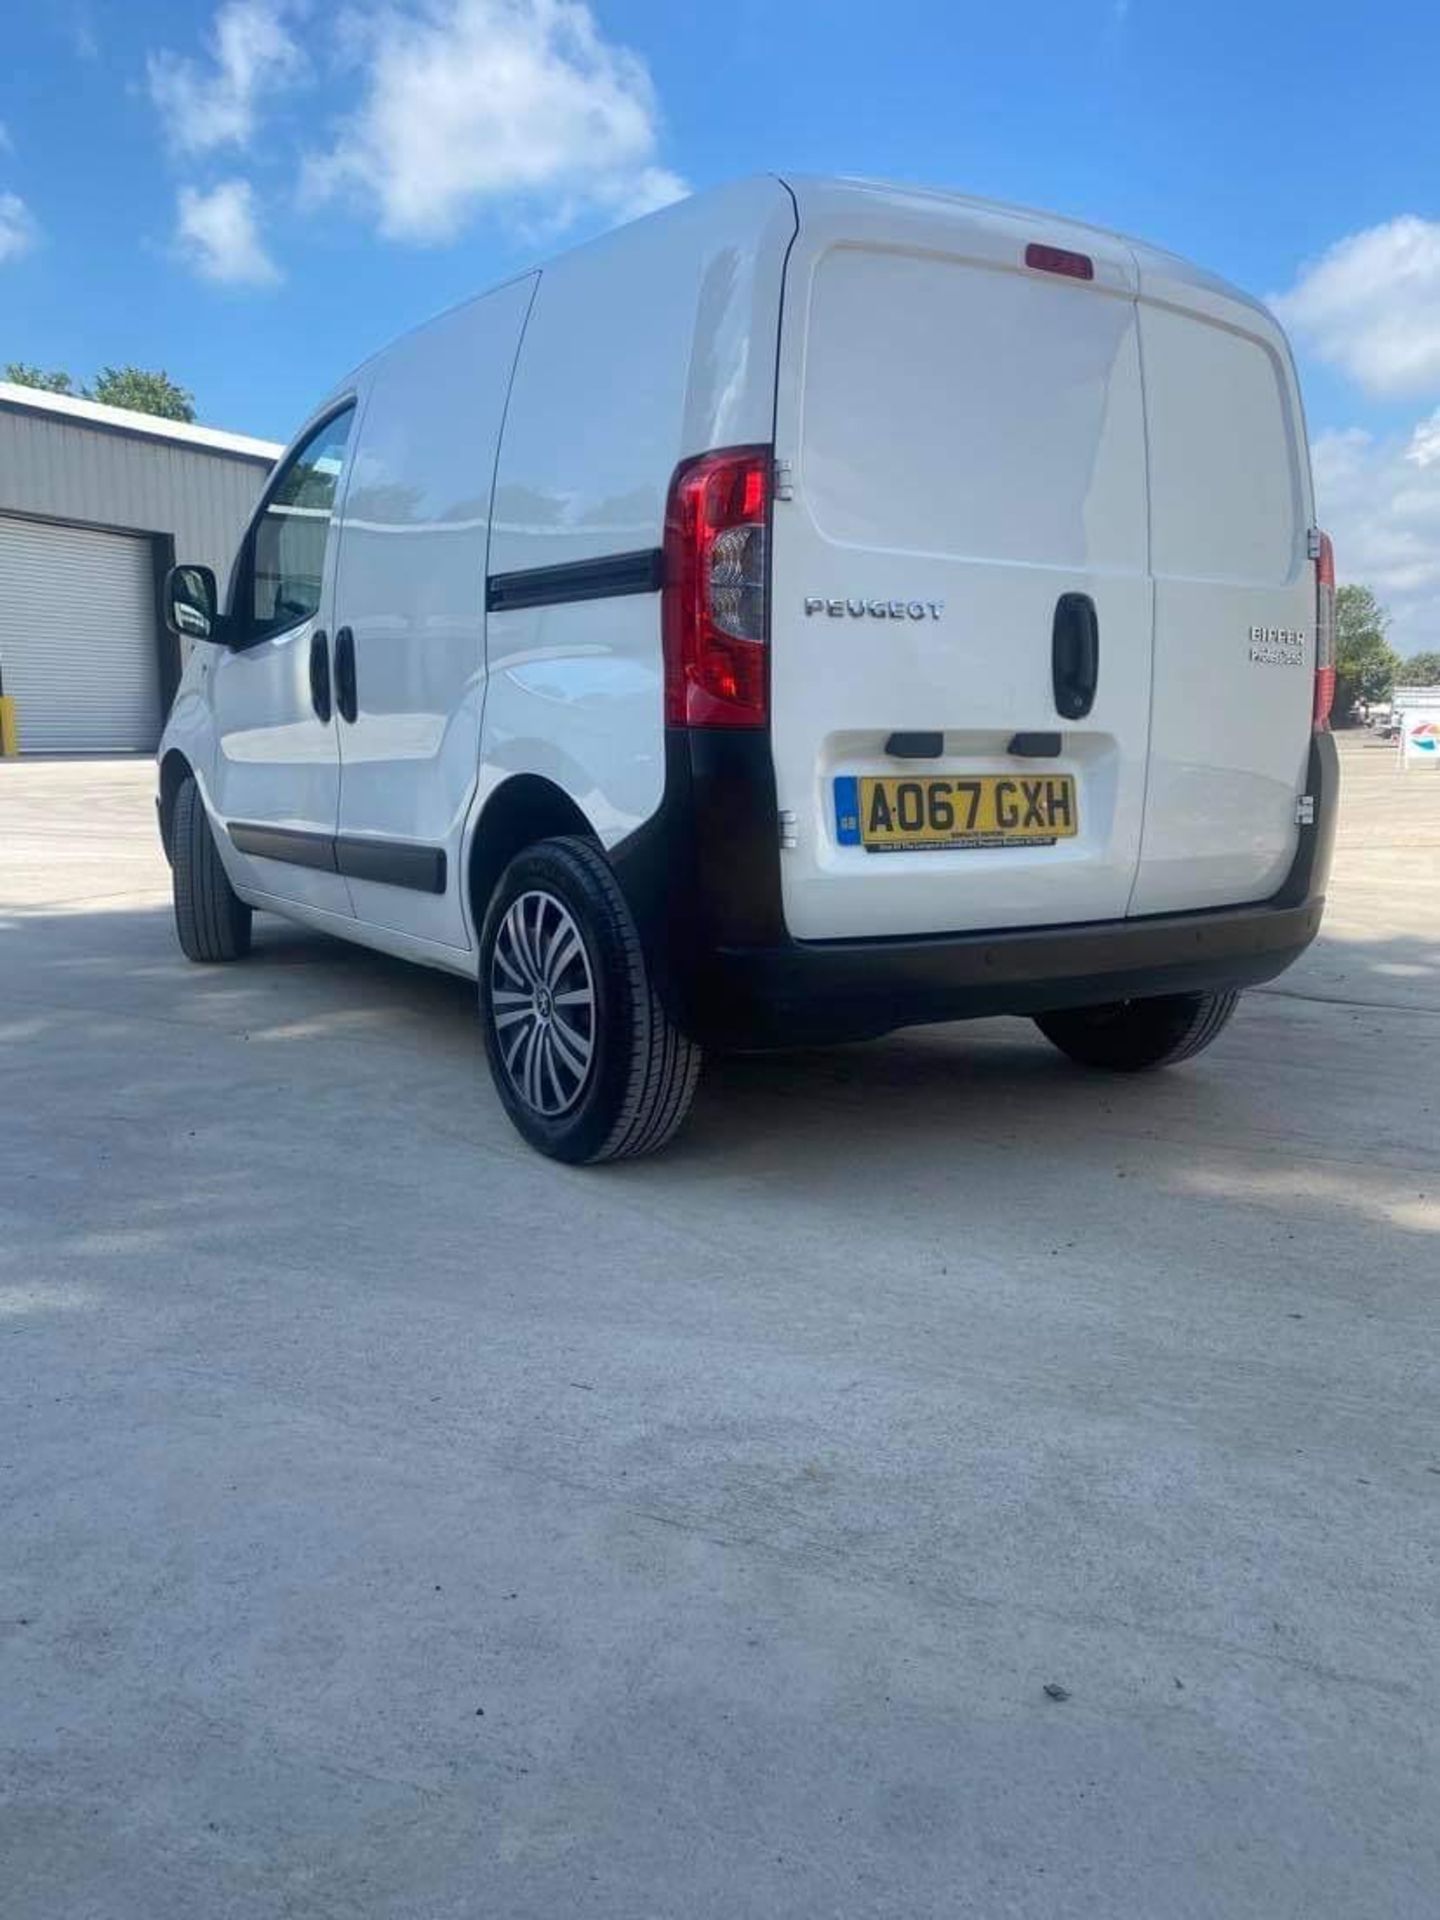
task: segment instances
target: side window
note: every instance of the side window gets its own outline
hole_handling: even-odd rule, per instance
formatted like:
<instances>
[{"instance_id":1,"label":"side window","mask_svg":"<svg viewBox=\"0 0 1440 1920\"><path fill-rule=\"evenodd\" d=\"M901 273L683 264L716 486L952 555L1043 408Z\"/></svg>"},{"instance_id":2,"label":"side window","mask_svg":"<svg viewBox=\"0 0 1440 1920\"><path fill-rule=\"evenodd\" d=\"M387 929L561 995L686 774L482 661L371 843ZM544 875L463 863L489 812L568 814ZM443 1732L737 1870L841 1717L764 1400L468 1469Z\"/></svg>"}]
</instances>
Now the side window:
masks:
<instances>
[{"instance_id":1,"label":"side window","mask_svg":"<svg viewBox=\"0 0 1440 1920\"><path fill-rule=\"evenodd\" d=\"M335 495L353 415L353 407L325 422L292 456L267 501L254 529L244 611L252 638L260 639L294 625L316 614L320 605L326 544L335 505Z\"/></svg>"}]
</instances>

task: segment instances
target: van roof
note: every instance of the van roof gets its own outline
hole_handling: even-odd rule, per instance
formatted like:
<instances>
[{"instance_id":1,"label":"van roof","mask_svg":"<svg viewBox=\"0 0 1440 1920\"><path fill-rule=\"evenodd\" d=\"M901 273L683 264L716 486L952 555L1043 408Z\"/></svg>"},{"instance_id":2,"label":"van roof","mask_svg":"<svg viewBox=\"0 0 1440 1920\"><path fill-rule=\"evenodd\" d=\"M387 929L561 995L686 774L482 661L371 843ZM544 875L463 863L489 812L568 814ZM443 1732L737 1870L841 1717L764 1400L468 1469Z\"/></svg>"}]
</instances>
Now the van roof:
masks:
<instances>
[{"instance_id":1,"label":"van roof","mask_svg":"<svg viewBox=\"0 0 1440 1920\"><path fill-rule=\"evenodd\" d=\"M825 202L839 203L859 197L917 211L926 207L961 220L970 215L993 226L997 221L1013 223L1018 232L1041 227L1052 239L1062 231L1075 235L1091 234L1130 251L1139 271L1206 291L1271 318L1263 302L1241 288L1183 256L1103 224L1069 214L967 194L958 190L875 180L861 176L778 175L805 206L818 210Z\"/></svg>"},{"instance_id":2,"label":"van roof","mask_svg":"<svg viewBox=\"0 0 1440 1920\"><path fill-rule=\"evenodd\" d=\"M718 219L735 220L737 204L758 188L779 186L790 193L803 214L840 213L846 201L860 200L914 214L927 212L963 225L968 217L991 228L1008 223L1020 234L1080 242L1088 235L1103 239L1111 250L1124 249L1141 286L1159 291L1159 297L1200 308L1241 307L1264 320L1263 331L1277 342L1284 341L1276 320L1261 301L1217 275L1176 254L1097 223L1067 215L966 194L956 190L846 176L772 172L748 176L717 185L563 249L454 303L461 308L515 280L558 267L569 258L623 245L629 232L680 217L694 220L712 202ZM368 369L406 338L443 316L435 314L402 331L355 366L308 418L302 433L356 383Z\"/></svg>"}]
</instances>

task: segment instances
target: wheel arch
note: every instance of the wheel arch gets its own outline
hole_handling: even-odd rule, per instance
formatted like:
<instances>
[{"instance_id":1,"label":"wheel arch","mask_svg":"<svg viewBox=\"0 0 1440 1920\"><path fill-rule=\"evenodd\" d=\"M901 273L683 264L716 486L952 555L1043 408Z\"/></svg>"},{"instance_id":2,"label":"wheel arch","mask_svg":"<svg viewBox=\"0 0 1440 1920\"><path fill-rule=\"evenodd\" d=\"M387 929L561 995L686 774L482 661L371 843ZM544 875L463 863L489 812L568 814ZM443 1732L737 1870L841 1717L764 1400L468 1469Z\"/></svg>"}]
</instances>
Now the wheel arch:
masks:
<instances>
[{"instance_id":1,"label":"wheel arch","mask_svg":"<svg viewBox=\"0 0 1440 1920\"><path fill-rule=\"evenodd\" d=\"M599 846L599 838L588 818L564 790L543 776L525 772L510 776L491 794L477 818L470 843L467 865L468 901L477 951L489 901L505 868L521 851L541 840L559 836L577 836Z\"/></svg>"}]
</instances>

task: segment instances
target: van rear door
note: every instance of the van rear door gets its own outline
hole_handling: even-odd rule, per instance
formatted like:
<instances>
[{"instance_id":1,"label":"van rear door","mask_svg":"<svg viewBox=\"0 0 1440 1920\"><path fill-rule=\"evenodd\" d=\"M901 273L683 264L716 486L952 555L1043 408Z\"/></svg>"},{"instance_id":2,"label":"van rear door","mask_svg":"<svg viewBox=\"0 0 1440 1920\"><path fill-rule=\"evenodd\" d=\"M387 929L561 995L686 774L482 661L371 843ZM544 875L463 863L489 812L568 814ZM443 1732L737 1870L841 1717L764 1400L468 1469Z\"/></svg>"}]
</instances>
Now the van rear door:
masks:
<instances>
[{"instance_id":1,"label":"van rear door","mask_svg":"<svg viewBox=\"0 0 1440 1920\"><path fill-rule=\"evenodd\" d=\"M879 937L1123 918L1139 859L1150 705L1152 591L1148 573L1144 428L1133 255L1118 239L952 198L889 189L795 185L801 223L786 271L777 398L776 453L782 478L773 514L771 710L787 928L798 939Z\"/></svg>"},{"instance_id":2,"label":"van rear door","mask_svg":"<svg viewBox=\"0 0 1440 1920\"><path fill-rule=\"evenodd\" d=\"M1151 549L1156 598L1150 775L1139 870L1131 911L1142 914L1242 903L1266 897L1283 882L1297 845L1296 804L1306 773L1314 693L1316 595L1306 536L1313 516L1299 396L1284 338L1265 312L1183 263L1139 248L1141 334L1151 481Z\"/></svg>"}]
</instances>

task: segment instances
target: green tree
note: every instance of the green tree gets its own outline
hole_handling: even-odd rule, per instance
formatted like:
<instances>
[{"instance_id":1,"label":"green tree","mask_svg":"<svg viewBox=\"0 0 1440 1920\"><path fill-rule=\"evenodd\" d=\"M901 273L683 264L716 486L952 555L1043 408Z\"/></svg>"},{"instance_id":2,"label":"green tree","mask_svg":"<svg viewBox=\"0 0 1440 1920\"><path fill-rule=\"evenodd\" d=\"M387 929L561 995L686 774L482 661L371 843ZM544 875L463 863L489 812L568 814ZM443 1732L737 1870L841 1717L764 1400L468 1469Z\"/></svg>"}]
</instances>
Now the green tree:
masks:
<instances>
[{"instance_id":1,"label":"green tree","mask_svg":"<svg viewBox=\"0 0 1440 1920\"><path fill-rule=\"evenodd\" d=\"M1387 699L1395 683L1400 660L1385 638L1391 619L1370 588L1349 583L1339 589L1336 598L1336 651L1337 685L1333 712L1337 725L1349 724L1352 711L1358 701L1375 702Z\"/></svg>"},{"instance_id":2,"label":"green tree","mask_svg":"<svg viewBox=\"0 0 1440 1920\"><path fill-rule=\"evenodd\" d=\"M73 395L77 392L71 375L61 370L46 371L26 363L10 363L5 367L4 378L9 383L59 394Z\"/></svg>"},{"instance_id":3,"label":"green tree","mask_svg":"<svg viewBox=\"0 0 1440 1920\"><path fill-rule=\"evenodd\" d=\"M132 366L103 368L90 387L79 386L68 372L61 370L48 371L18 361L5 367L4 378L9 382L53 393L86 398L104 404L189 423L195 419L194 394L171 380L164 371L150 371Z\"/></svg>"},{"instance_id":4,"label":"green tree","mask_svg":"<svg viewBox=\"0 0 1440 1920\"><path fill-rule=\"evenodd\" d=\"M1397 684L1426 687L1440 685L1440 651L1428 650L1414 654L1401 663L1396 676Z\"/></svg>"},{"instance_id":5,"label":"green tree","mask_svg":"<svg viewBox=\"0 0 1440 1920\"><path fill-rule=\"evenodd\" d=\"M193 393L172 381L164 371L149 371L131 366L102 368L86 396L102 404L125 408L183 422L191 422L196 418Z\"/></svg>"}]
</instances>

